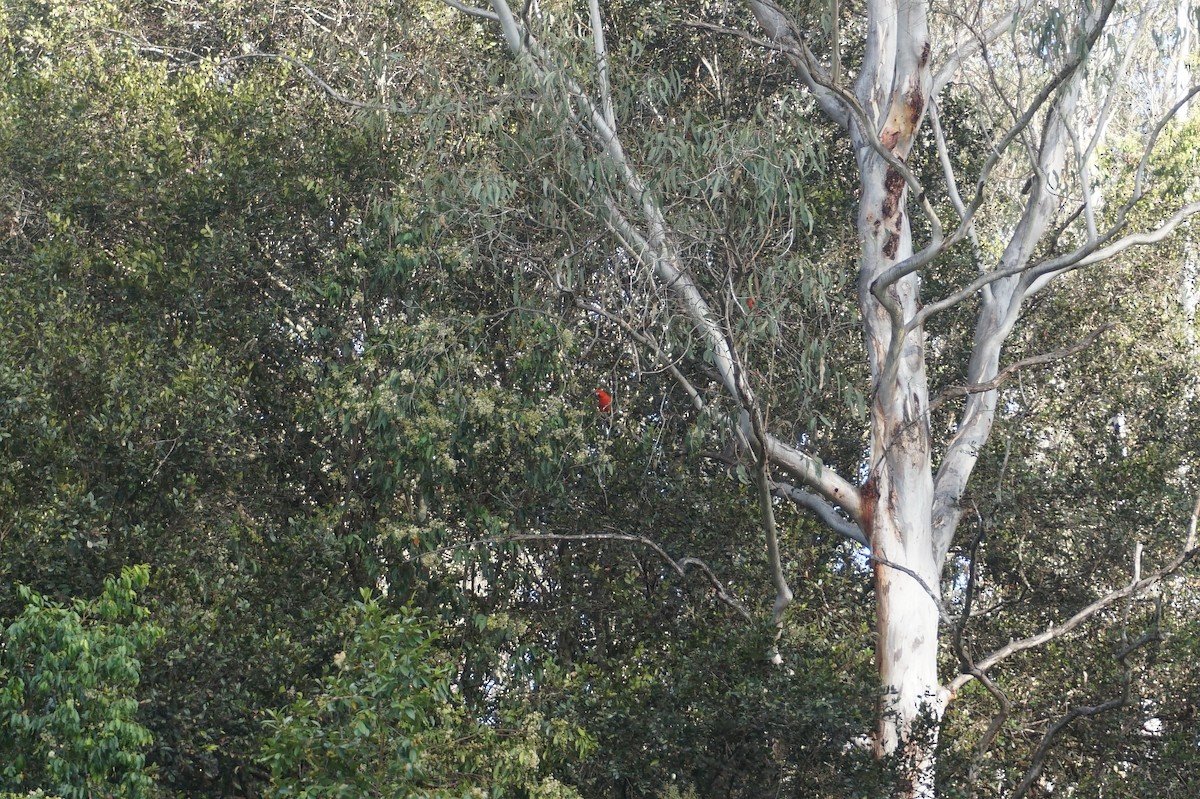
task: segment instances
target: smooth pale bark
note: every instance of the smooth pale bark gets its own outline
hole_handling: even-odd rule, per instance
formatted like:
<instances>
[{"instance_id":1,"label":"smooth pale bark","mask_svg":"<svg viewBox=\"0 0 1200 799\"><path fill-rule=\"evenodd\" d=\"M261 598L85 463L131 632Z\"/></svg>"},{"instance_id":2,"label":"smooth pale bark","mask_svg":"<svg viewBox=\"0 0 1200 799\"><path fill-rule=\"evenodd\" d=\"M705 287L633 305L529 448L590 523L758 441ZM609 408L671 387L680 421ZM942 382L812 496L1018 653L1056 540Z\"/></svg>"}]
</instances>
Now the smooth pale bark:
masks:
<instances>
[{"instance_id":1,"label":"smooth pale bark","mask_svg":"<svg viewBox=\"0 0 1200 799\"><path fill-rule=\"evenodd\" d=\"M858 300L872 381L870 464L862 501L874 510L864 516L873 556L876 603L876 659L883 692L875 747L881 757L903 748L902 767L907 775L905 794L916 796L934 795L934 755L937 729L946 703L937 672L939 611L933 595L939 590L941 563L935 552L932 521L934 489L923 325L911 325L919 309L919 277L915 271L888 281L889 270L913 256L913 240L907 215L909 186L902 167L925 115L932 78L926 9L919 3L898 4L880 1L868 4L868 33L864 65L853 90L861 111L848 131L856 152L860 178L861 202L857 221L861 242Z\"/></svg>"}]
</instances>

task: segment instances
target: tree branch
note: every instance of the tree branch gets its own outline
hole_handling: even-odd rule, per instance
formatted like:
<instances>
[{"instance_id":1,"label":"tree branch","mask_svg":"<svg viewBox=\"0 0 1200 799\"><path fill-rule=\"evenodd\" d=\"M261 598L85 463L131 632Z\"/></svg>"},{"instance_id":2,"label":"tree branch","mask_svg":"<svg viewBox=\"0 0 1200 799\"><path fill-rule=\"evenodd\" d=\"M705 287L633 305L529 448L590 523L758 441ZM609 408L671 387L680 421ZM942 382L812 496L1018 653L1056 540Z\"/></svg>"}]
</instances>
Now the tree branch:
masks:
<instances>
[{"instance_id":1,"label":"tree branch","mask_svg":"<svg viewBox=\"0 0 1200 799\"><path fill-rule=\"evenodd\" d=\"M987 530L976 508L976 516L979 521L979 530L970 546L970 562L967 581L964 594L963 611L955 626L952 643L959 660L962 671L976 677L997 703L997 710L975 749L975 754L968 772L968 784L973 785L978 779L984 756L1012 711L1012 704L1003 690L975 664L964 641L965 627L970 618L977 578L977 552Z\"/></svg>"},{"instance_id":2,"label":"tree branch","mask_svg":"<svg viewBox=\"0 0 1200 799\"><path fill-rule=\"evenodd\" d=\"M547 58L536 39L520 25L504 0L493 0L492 4L510 50L547 91L559 91L581 139L594 145L615 171L627 197L638 206L645 224L642 230L626 216L612 193L604 192L599 207L610 230L657 279L660 285L673 295L712 353L712 363L726 392L735 400L744 414L758 413L757 402L748 384L738 376L736 352L693 278L688 274L663 213L627 156L617 133L595 101L566 72L548 69L542 62ZM770 463L786 471L857 520L859 510L858 492L853 485L817 460L763 431L763 448Z\"/></svg>"},{"instance_id":3,"label":"tree branch","mask_svg":"<svg viewBox=\"0 0 1200 799\"><path fill-rule=\"evenodd\" d=\"M952 621L952 617L941 597L917 572L912 569L875 554L871 554L867 557L870 561L898 571L913 579L931 599L937 608L939 616L939 624L947 624Z\"/></svg>"},{"instance_id":4,"label":"tree branch","mask_svg":"<svg viewBox=\"0 0 1200 799\"><path fill-rule=\"evenodd\" d=\"M834 506L812 492L794 486L789 483L775 482L771 488L775 495L789 500L795 504L814 512L823 523L834 532L851 541L869 548L868 539L858 525L840 515Z\"/></svg>"},{"instance_id":5,"label":"tree branch","mask_svg":"<svg viewBox=\"0 0 1200 799\"><path fill-rule=\"evenodd\" d=\"M599 4L599 0L589 0L589 10L593 41L597 63L598 79L602 112L605 119L611 129L615 132L617 128L609 81L609 66L608 55Z\"/></svg>"},{"instance_id":6,"label":"tree branch","mask_svg":"<svg viewBox=\"0 0 1200 799\"><path fill-rule=\"evenodd\" d=\"M1128 699L1124 691L1121 696L1098 705L1073 708L1047 729L1032 757L1031 764L1013 795L1013 799L1020 799L1025 796L1043 770L1047 753L1054 740L1063 729L1076 719L1083 717L1092 717L1123 706Z\"/></svg>"},{"instance_id":7,"label":"tree branch","mask_svg":"<svg viewBox=\"0 0 1200 799\"><path fill-rule=\"evenodd\" d=\"M1111 591L1080 610L1067 620L1059 624L1052 624L1043 632L1009 643L977 661L978 670L984 672L1014 654L1034 648L1067 634L1119 600L1128 597L1137 595L1174 573L1188 563L1197 554L1197 524L1200 517L1200 495L1198 495L1189 523L1187 538L1178 556L1163 567L1147 576L1133 580L1125 586ZM960 674L947 686L952 695L975 676L970 674Z\"/></svg>"},{"instance_id":8,"label":"tree branch","mask_svg":"<svg viewBox=\"0 0 1200 799\"><path fill-rule=\"evenodd\" d=\"M702 560L688 556L678 559L671 558L664 548L653 540L641 535L617 533L564 534L550 533L533 533L504 536L489 537L442 547L413 555L400 562L408 564L429 556L482 546L497 546L512 543L555 541L596 542L621 542L638 544L648 548L656 554L681 578L686 578L690 568L695 567L705 576L717 599L732 609L747 622L754 623L754 617L743 604L728 592L724 584Z\"/></svg>"},{"instance_id":9,"label":"tree branch","mask_svg":"<svg viewBox=\"0 0 1200 799\"><path fill-rule=\"evenodd\" d=\"M1001 371L995 378L985 383L950 387L945 389L929 402L929 413L931 413L947 401L955 398L994 390L1022 369L1032 366L1042 365L1069 358L1089 347L1104 333L1114 328L1115 323L1107 323L1092 332L1082 340L1068 347L1023 359L1012 364Z\"/></svg>"},{"instance_id":10,"label":"tree branch","mask_svg":"<svg viewBox=\"0 0 1200 799\"><path fill-rule=\"evenodd\" d=\"M445 4L470 16L471 16L495 22L500 22L500 18L498 14L483 8L468 5L457 0L443 0Z\"/></svg>"},{"instance_id":11,"label":"tree branch","mask_svg":"<svg viewBox=\"0 0 1200 799\"><path fill-rule=\"evenodd\" d=\"M1011 27L1013 21L1023 9L1023 2L1018 2L1017 7L1003 15L983 32L978 31L959 16L959 20L967 28L967 32L959 38L941 66L934 75L932 94L937 94L950 82L965 60L983 50Z\"/></svg>"},{"instance_id":12,"label":"tree branch","mask_svg":"<svg viewBox=\"0 0 1200 799\"><path fill-rule=\"evenodd\" d=\"M1131 671L1126 662L1128 656L1146 644L1159 638L1158 629L1152 629L1133 642L1124 647L1115 656L1123 667L1122 687L1120 696L1097 705L1073 708L1047 729L1033 755L1029 766L1021 782L1013 794L1013 799L1022 799L1042 772L1049 749L1060 732L1078 718L1089 718L1123 706L1128 703Z\"/></svg>"}]
</instances>

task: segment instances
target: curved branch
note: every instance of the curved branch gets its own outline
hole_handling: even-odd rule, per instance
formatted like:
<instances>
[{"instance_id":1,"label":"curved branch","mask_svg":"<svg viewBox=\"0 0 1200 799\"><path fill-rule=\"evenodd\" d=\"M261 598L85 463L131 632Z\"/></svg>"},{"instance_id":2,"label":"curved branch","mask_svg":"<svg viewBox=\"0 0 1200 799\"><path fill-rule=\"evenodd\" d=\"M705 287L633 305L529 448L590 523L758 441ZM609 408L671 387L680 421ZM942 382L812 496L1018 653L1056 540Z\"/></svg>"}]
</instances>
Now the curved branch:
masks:
<instances>
[{"instance_id":1,"label":"curved branch","mask_svg":"<svg viewBox=\"0 0 1200 799\"><path fill-rule=\"evenodd\" d=\"M1048 728L1032 757L1031 763L1022 780L1013 794L1013 799L1020 799L1026 795L1036 779L1042 772L1049 748L1059 733L1072 722L1081 717L1091 717L1123 706L1128 699L1125 691L1121 696L1098 705L1073 708Z\"/></svg>"},{"instance_id":2,"label":"curved branch","mask_svg":"<svg viewBox=\"0 0 1200 799\"><path fill-rule=\"evenodd\" d=\"M1005 368L993 379L984 383L950 387L945 389L930 401L928 410L931 413L948 400L963 396L995 390L1020 370L1030 366L1043 365L1068 358L1084 350L1097 340L1099 336L1115 327L1115 323L1107 323L1091 333L1082 340L1068 347L1023 359L1012 364Z\"/></svg>"},{"instance_id":3,"label":"curved branch","mask_svg":"<svg viewBox=\"0 0 1200 799\"><path fill-rule=\"evenodd\" d=\"M858 525L840 515L834 506L812 492L784 483L775 482L773 486L773 493L815 513L822 522L834 532L843 537L865 547L870 547L867 537Z\"/></svg>"},{"instance_id":4,"label":"curved branch","mask_svg":"<svg viewBox=\"0 0 1200 799\"><path fill-rule=\"evenodd\" d=\"M1176 572L1185 565L1200 551L1197 547L1197 524L1200 517L1200 495L1198 495L1190 519L1186 541L1177 557L1160 569L1147 576L1133 580L1125 586L1111 591L1077 612L1065 622L1050 625L1045 631L1009 643L976 662L978 670L984 672L1014 654L1035 648L1070 632L1119 600L1139 594ZM947 687L952 695L975 676L970 674L960 674Z\"/></svg>"},{"instance_id":5,"label":"curved branch","mask_svg":"<svg viewBox=\"0 0 1200 799\"><path fill-rule=\"evenodd\" d=\"M484 19L495 22L501 21L499 15L492 11L482 8L471 6L456 0L442 0L445 4L470 16Z\"/></svg>"},{"instance_id":6,"label":"curved branch","mask_svg":"<svg viewBox=\"0 0 1200 799\"><path fill-rule=\"evenodd\" d=\"M817 66L804 41L804 36L789 15L773 0L747 0L750 10L771 41L784 45L783 51L813 95L822 111L834 122L845 129L849 128L849 111L840 93L831 89L829 76Z\"/></svg>"},{"instance_id":7,"label":"curved branch","mask_svg":"<svg viewBox=\"0 0 1200 799\"><path fill-rule=\"evenodd\" d=\"M858 488L816 459L781 441L772 435L767 435L767 451L772 463L788 472L802 483L815 491L828 502L838 506L857 523L861 517L861 498Z\"/></svg>"},{"instance_id":8,"label":"curved branch","mask_svg":"<svg viewBox=\"0 0 1200 799\"><path fill-rule=\"evenodd\" d=\"M400 562L411 563L429 556L482 546L493 546L516 543L547 541L603 542L612 541L638 544L649 548L657 555L681 578L686 578L690 568L695 567L705 576L717 599L732 609L747 622L754 623L754 617L742 603L730 594L724 584L702 560L688 556L677 559L672 558L660 544L644 536L624 533L561 534L551 533L532 533L492 537L441 547L414 555Z\"/></svg>"},{"instance_id":9,"label":"curved branch","mask_svg":"<svg viewBox=\"0 0 1200 799\"><path fill-rule=\"evenodd\" d=\"M1029 284L1028 294L1033 294L1046 286L1053 278L1070 271L1105 261L1124 251L1133 247L1159 243L1173 233L1178 227L1200 211L1200 202L1192 202L1179 209L1158 227L1152 230L1123 237L1105 247L1090 248L1090 252L1082 253L1078 250L1066 256L1049 260L1026 270Z\"/></svg>"},{"instance_id":10,"label":"curved branch","mask_svg":"<svg viewBox=\"0 0 1200 799\"><path fill-rule=\"evenodd\" d=\"M980 32L960 18L968 32L959 38L946 58L942 66L938 69L933 78L933 94L940 92L952 79L964 61L977 53L986 50L987 46L1009 30L1014 20L1024 10L1022 2L1018 2L1017 7L1000 17L985 32Z\"/></svg>"}]
</instances>

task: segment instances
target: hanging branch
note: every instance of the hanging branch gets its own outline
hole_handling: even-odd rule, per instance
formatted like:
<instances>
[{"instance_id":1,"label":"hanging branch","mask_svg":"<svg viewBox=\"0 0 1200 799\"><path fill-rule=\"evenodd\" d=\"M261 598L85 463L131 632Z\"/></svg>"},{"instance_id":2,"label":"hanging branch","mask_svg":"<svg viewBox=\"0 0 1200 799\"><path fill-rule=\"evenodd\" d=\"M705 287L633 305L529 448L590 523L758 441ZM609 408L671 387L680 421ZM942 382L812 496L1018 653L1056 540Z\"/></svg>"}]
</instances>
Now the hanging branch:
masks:
<instances>
[{"instance_id":1,"label":"hanging branch","mask_svg":"<svg viewBox=\"0 0 1200 799\"><path fill-rule=\"evenodd\" d=\"M491 537L441 547L413 555L400 562L405 564L412 563L427 557L476 547L497 546L514 543L558 541L593 542L621 542L637 544L649 548L681 578L686 578L690 569L695 568L702 573L718 600L732 609L748 623L754 623L754 616L737 598L732 595L708 565L698 558L687 556L678 559L672 558L660 544L645 536L625 533L593 533L577 534L531 533Z\"/></svg>"}]
</instances>

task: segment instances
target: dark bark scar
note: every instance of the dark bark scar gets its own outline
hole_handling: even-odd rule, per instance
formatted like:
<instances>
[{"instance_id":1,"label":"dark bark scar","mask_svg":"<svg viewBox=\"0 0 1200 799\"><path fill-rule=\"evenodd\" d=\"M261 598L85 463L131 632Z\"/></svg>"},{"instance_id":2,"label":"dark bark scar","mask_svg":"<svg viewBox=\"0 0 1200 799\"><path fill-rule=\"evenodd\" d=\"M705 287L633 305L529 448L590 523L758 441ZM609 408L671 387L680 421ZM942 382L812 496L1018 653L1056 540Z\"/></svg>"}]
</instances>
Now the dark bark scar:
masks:
<instances>
[{"instance_id":1,"label":"dark bark scar","mask_svg":"<svg viewBox=\"0 0 1200 799\"><path fill-rule=\"evenodd\" d=\"M922 94L915 89L909 96L907 101L908 119L910 126L914 129L919 121L924 109L924 99Z\"/></svg>"},{"instance_id":2,"label":"dark bark scar","mask_svg":"<svg viewBox=\"0 0 1200 799\"><path fill-rule=\"evenodd\" d=\"M888 231L887 236L887 240L885 241L881 251L884 256L889 259L893 259L898 251L899 237L895 232Z\"/></svg>"},{"instance_id":3,"label":"dark bark scar","mask_svg":"<svg viewBox=\"0 0 1200 799\"><path fill-rule=\"evenodd\" d=\"M873 479L868 478L860 490L860 527L870 543L872 539L875 508L878 500L878 492Z\"/></svg>"},{"instance_id":4,"label":"dark bark scar","mask_svg":"<svg viewBox=\"0 0 1200 799\"><path fill-rule=\"evenodd\" d=\"M884 219L889 220L894 216L899 206L899 199L904 187L904 181L898 170L893 166L889 165L884 182L885 196L882 202L881 212Z\"/></svg>"}]
</instances>

